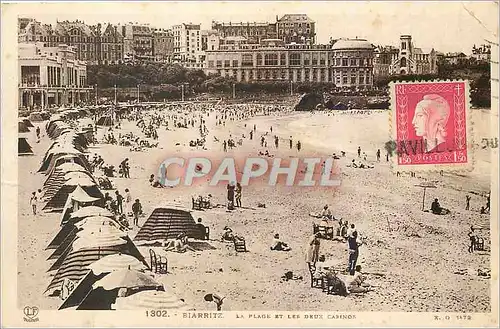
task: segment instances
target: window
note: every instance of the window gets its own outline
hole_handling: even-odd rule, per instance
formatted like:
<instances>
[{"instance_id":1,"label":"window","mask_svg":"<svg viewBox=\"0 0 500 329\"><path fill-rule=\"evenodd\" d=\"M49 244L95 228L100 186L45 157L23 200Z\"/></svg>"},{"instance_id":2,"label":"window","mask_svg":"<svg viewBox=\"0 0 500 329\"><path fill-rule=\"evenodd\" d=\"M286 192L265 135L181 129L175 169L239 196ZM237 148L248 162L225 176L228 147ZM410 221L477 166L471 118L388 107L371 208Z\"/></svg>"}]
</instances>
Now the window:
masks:
<instances>
[{"instance_id":1,"label":"window","mask_svg":"<svg viewBox=\"0 0 500 329\"><path fill-rule=\"evenodd\" d=\"M350 66L356 66L356 59L350 59Z\"/></svg>"},{"instance_id":2,"label":"window","mask_svg":"<svg viewBox=\"0 0 500 329\"><path fill-rule=\"evenodd\" d=\"M243 54L242 57L242 61L241 65L245 67L249 67L253 66L253 55L251 54Z\"/></svg>"},{"instance_id":3,"label":"window","mask_svg":"<svg viewBox=\"0 0 500 329\"><path fill-rule=\"evenodd\" d=\"M261 54L257 54L257 59L256 57L257 61L257 66L261 66L262 64L262 56Z\"/></svg>"},{"instance_id":4,"label":"window","mask_svg":"<svg viewBox=\"0 0 500 329\"><path fill-rule=\"evenodd\" d=\"M406 44L404 41L401 45L401 47L404 51L406 48Z\"/></svg>"},{"instance_id":5,"label":"window","mask_svg":"<svg viewBox=\"0 0 500 329\"><path fill-rule=\"evenodd\" d=\"M320 56L320 65L322 65L322 66L326 64L326 55L325 53L321 53Z\"/></svg>"},{"instance_id":6,"label":"window","mask_svg":"<svg viewBox=\"0 0 500 329\"><path fill-rule=\"evenodd\" d=\"M342 66L348 66L348 59L344 58L342 60Z\"/></svg>"},{"instance_id":7,"label":"window","mask_svg":"<svg viewBox=\"0 0 500 329\"><path fill-rule=\"evenodd\" d=\"M284 70L279 71L281 72L281 79L284 80L286 79L286 71Z\"/></svg>"},{"instance_id":8,"label":"window","mask_svg":"<svg viewBox=\"0 0 500 329\"><path fill-rule=\"evenodd\" d=\"M214 62L215 61L212 60L208 61L208 66L209 68L213 68L214 66Z\"/></svg>"},{"instance_id":9,"label":"window","mask_svg":"<svg viewBox=\"0 0 500 329\"><path fill-rule=\"evenodd\" d=\"M238 60L233 60L232 63L233 68L234 67L238 67Z\"/></svg>"},{"instance_id":10,"label":"window","mask_svg":"<svg viewBox=\"0 0 500 329\"><path fill-rule=\"evenodd\" d=\"M269 66L277 66L278 64L278 54L265 54L264 59L264 65Z\"/></svg>"},{"instance_id":11,"label":"window","mask_svg":"<svg viewBox=\"0 0 500 329\"><path fill-rule=\"evenodd\" d=\"M356 77L353 73L351 76L351 85L355 85L356 83Z\"/></svg>"},{"instance_id":12,"label":"window","mask_svg":"<svg viewBox=\"0 0 500 329\"><path fill-rule=\"evenodd\" d=\"M284 53L283 52L280 56L280 65L286 65L286 54Z\"/></svg>"},{"instance_id":13,"label":"window","mask_svg":"<svg viewBox=\"0 0 500 329\"><path fill-rule=\"evenodd\" d=\"M253 80L254 76L253 78L253 72L254 71L250 70L248 76L249 76L249 80Z\"/></svg>"},{"instance_id":14,"label":"window","mask_svg":"<svg viewBox=\"0 0 500 329\"><path fill-rule=\"evenodd\" d=\"M301 64L301 57L300 53L290 53L289 58L289 65L292 66L300 66Z\"/></svg>"},{"instance_id":15,"label":"window","mask_svg":"<svg viewBox=\"0 0 500 329\"><path fill-rule=\"evenodd\" d=\"M302 73L299 69L297 72L297 81L302 81Z\"/></svg>"},{"instance_id":16,"label":"window","mask_svg":"<svg viewBox=\"0 0 500 329\"><path fill-rule=\"evenodd\" d=\"M343 75L342 78L342 82L344 85L348 83L348 80L347 75Z\"/></svg>"},{"instance_id":17,"label":"window","mask_svg":"<svg viewBox=\"0 0 500 329\"><path fill-rule=\"evenodd\" d=\"M304 64L305 66L309 66L310 65L310 61L311 55L309 53L305 53L307 54L304 54Z\"/></svg>"},{"instance_id":18,"label":"window","mask_svg":"<svg viewBox=\"0 0 500 329\"><path fill-rule=\"evenodd\" d=\"M216 66L217 68L221 68L222 66L222 61L221 60L217 60L216 62Z\"/></svg>"},{"instance_id":19,"label":"window","mask_svg":"<svg viewBox=\"0 0 500 329\"><path fill-rule=\"evenodd\" d=\"M312 65L314 66L318 65L318 55L320 54L314 53L312 55Z\"/></svg>"},{"instance_id":20,"label":"window","mask_svg":"<svg viewBox=\"0 0 500 329\"><path fill-rule=\"evenodd\" d=\"M306 69L305 72L304 76L305 80L305 81L309 81L310 80L310 76L309 72L310 74L309 70Z\"/></svg>"},{"instance_id":21,"label":"window","mask_svg":"<svg viewBox=\"0 0 500 329\"><path fill-rule=\"evenodd\" d=\"M406 67L407 64L406 59L404 56L401 60L400 66L402 67Z\"/></svg>"},{"instance_id":22,"label":"window","mask_svg":"<svg viewBox=\"0 0 500 329\"><path fill-rule=\"evenodd\" d=\"M224 63L224 67L230 67L231 63L230 62L232 61L228 60L225 60Z\"/></svg>"}]
</instances>

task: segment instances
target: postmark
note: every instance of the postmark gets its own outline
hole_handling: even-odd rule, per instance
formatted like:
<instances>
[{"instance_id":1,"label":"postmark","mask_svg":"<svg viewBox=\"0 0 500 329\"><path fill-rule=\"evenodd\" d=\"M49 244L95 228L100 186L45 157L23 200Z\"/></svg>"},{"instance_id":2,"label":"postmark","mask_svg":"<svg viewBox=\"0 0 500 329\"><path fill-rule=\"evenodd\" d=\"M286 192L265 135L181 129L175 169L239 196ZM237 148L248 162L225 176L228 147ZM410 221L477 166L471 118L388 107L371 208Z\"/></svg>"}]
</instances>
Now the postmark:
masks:
<instances>
[{"instance_id":1,"label":"postmark","mask_svg":"<svg viewBox=\"0 0 500 329\"><path fill-rule=\"evenodd\" d=\"M458 81L406 82L391 83L391 137L395 142L395 156L392 163L394 170L400 171L469 170L473 168L472 129L470 120L469 85L468 80Z\"/></svg>"}]
</instances>

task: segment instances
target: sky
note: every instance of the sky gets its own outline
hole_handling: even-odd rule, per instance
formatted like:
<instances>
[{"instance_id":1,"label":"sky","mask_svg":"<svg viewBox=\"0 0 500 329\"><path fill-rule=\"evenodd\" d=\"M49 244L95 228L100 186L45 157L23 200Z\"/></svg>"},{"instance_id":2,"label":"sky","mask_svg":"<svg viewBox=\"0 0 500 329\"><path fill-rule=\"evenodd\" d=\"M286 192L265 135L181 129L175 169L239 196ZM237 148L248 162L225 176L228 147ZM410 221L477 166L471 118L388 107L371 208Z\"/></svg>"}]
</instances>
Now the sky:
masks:
<instances>
[{"instance_id":1,"label":"sky","mask_svg":"<svg viewBox=\"0 0 500 329\"><path fill-rule=\"evenodd\" d=\"M82 20L89 24L104 23L123 24L128 22L149 23L152 27L167 28L180 23L202 23L202 29L210 29L212 20L240 22L275 22L276 15L281 16L287 13L305 13L316 22L317 43L327 43L331 38L364 38L377 45L399 45L399 35L410 34L416 47L431 48L444 52L463 52L470 55L472 46L485 43L485 39L493 41L498 40L498 4L491 2L433 2L429 1L421 2L366 2L362 1L356 2L324 1L278 2L239 1L231 2L192 2L137 2L105 3L101 2L57 3L31 3L11 4L20 17L32 17L44 23L54 24L59 20Z\"/></svg>"}]
</instances>

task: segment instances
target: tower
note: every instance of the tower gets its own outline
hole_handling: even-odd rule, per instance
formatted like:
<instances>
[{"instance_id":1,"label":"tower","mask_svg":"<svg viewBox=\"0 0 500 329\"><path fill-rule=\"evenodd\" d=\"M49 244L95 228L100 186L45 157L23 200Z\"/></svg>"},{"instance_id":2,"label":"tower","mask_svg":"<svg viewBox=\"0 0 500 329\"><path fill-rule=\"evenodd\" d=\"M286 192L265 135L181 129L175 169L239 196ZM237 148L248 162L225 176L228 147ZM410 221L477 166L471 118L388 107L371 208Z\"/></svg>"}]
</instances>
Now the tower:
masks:
<instances>
[{"instance_id":1,"label":"tower","mask_svg":"<svg viewBox=\"0 0 500 329\"><path fill-rule=\"evenodd\" d=\"M410 64L412 56L412 37L409 35L401 35L400 40L399 63L399 74L410 74L412 70L411 69L411 64Z\"/></svg>"}]
</instances>

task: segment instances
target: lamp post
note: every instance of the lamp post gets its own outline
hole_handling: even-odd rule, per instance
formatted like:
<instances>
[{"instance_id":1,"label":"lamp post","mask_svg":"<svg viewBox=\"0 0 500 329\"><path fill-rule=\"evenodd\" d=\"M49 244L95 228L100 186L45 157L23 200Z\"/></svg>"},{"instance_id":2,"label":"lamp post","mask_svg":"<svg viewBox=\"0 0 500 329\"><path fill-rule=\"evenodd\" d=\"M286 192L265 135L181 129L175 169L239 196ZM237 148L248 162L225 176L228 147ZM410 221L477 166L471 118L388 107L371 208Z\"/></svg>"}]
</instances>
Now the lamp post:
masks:
<instances>
[{"instance_id":1,"label":"lamp post","mask_svg":"<svg viewBox=\"0 0 500 329\"><path fill-rule=\"evenodd\" d=\"M114 104L117 105L117 87L118 86L114 85Z\"/></svg>"},{"instance_id":2,"label":"lamp post","mask_svg":"<svg viewBox=\"0 0 500 329\"><path fill-rule=\"evenodd\" d=\"M99 85L95 84L95 104L97 107L98 103L98 86Z\"/></svg>"},{"instance_id":3,"label":"lamp post","mask_svg":"<svg viewBox=\"0 0 500 329\"><path fill-rule=\"evenodd\" d=\"M235 95L236 97L235 92L235 84L234 82L232 87L234 88L232 88L233 94L233 99L235 99Z\"/></svg>"},{"instance_id":4,"label":"lamp post","mask_svg":"<svg viewBox=\"0 0 500 329\"><path fill-rule=\"evenodd\" d=\"M293 93L293 80L290 80L290 94L292 97Z\"/></svg>"},{"instance_id":5,"label":"lamp post","mask_svg":"<svg viewBox=\"0 0 500 329\"><path fill-rule=\"evenodd\" d=\"M140 103L140 84L138 84L137 87L137 103Z\"/></svg>"}]
</instances>

